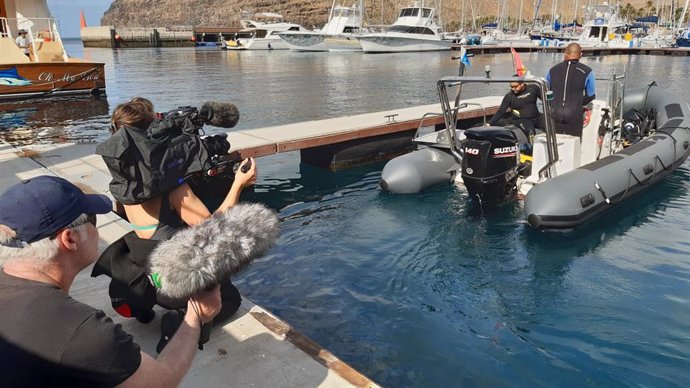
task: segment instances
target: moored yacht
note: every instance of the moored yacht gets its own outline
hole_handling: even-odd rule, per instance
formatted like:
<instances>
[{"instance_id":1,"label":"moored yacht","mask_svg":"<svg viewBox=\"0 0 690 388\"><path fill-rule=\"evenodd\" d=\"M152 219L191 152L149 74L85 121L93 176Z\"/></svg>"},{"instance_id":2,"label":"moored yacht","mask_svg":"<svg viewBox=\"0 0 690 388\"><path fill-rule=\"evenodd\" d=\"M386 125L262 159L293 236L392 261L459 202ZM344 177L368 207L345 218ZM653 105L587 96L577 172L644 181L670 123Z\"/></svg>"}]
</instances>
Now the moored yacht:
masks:
<instances>
[{"instance_id":1,"label":"moored yacht","mask_svg":"<svg viewBox=\"0 0 690 388\"><path fill-rule=\"evenodd\" d=\"M285 42L289 49L296 51L361 51L361 47L357 38L362 30L363 1L361 1L350 7L340 6L336 6L334 0L331 10L329 20L320 31L304 31L296 32L292 31L284 32L279 34L280 38Z\"/></svg>"},{"instance_id":2,"label":"moored yacht","mask_svg":"<svg viewBox=\"0 0 690 388\"><path fill-rule=\"evenodd\" d=\"M442 30L437 21L437 14L434 8L424 6L424 1L414 1L412 6L402 9L396 21L384 32L380 33L366 34L359 37L363 52L372 53L399 52L432 51L449 50L453 40L444 38Z\"/></svg>"},{"instance_id":3,"label":"moored yacht","mask_svg":"<svg viewBox=\"0 0 690 388\"><path fill-rule=\"evenodd\" d=\"M29 97L44 97L61 94L101 94L105 89L104 64L70 57L65 49L56 24L52 17L45 0L0 0L0 100L11 99L23 99Z\"/></svg>"},{"instance_id":4,"label":"moored yacht","mask_svg":"<svg viewBox=\"0 0 690 388\"><path fill-rule=\"evenodd\" d=\"M582 34L577 42L583 47L633 47L637 44L632 37L627 31L627 25L619 15L619 7L616 5L610 5L605 3L601 5L595 5L588 7Z\"/></svg>"},{"instance_id":5,"label":"moored yacht","mask_svg":"<svg viewBox=\"0 0 690 388\"><path fill-rule=\"evenodd\" d=\"M239 20L243 28L232 39L225 42L224 48L230 50L267 50L288 49L287 44L281 40L278 34L282 32L290 31L297 32L306 32L307 29L295 23L284 22L282 15L273 13L264 12L255 14L252 19L245 19Z\"/></svg>"}]
</instances>

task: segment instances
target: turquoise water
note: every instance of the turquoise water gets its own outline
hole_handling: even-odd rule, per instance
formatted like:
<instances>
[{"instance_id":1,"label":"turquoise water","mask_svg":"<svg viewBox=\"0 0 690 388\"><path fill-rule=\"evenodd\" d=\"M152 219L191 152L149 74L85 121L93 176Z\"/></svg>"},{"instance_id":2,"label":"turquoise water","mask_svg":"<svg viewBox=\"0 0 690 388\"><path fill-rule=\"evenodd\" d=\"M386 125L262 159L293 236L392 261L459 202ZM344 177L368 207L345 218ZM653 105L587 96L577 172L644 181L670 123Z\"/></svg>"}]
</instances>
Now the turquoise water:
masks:
<instances>
[{"instance_id":1,"label":"turquoise water","mask_svg":"<svg viewBox=\"0 0 690 388\"><path fill-rule=\"evenodd\" d=\"M521 205L513 202L488 211L471 206L464 190L444 185L417 195L388 195L376 187L383 163L332 173L300 164L297 152L259 159L259 182L252 200L264 202L279 211L282 222L278 246L235 279L240 291L384 386L494 386L547 387L617 386L678 387L690 385L690 220L690 165L686 164L662 182L582 229L563 233L540 233L521 223ZM435 80L458 71L449 53L366 55L355 53L228 52L190 49L84 50L73 43L69 51L106 63L108 101L82 103L95 111L75 110L71 122L54 112L63 104L11 110L0 115L43 133L60 133L63 140L98 141L108 135L104 124L115 105L136 95L148 96L161 111L180 105L197 105L208 99L234 101L241 110L241 129L393 109L437 102ZM690 57L593 57L585 60L600 76L627 68L629 86L654 80L690 100L686 78ZM510 71L509 55L489 55L473 58L472 73L481 74L488 63L498 75ZM542 74L561 57L555 54L525 54L521 57L532 73ZM469 93L503 93L500 87L483 89L465 89Z\"/></svg>"}]
</instances>

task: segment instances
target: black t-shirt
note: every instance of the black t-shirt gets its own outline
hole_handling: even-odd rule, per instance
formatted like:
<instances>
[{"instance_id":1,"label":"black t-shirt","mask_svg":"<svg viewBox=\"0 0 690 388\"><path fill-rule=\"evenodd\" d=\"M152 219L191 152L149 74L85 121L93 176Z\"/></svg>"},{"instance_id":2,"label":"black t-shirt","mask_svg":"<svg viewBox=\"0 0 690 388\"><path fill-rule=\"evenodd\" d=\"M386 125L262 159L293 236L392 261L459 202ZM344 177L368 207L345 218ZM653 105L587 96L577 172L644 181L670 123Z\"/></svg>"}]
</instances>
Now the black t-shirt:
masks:
<instances>
[{"instance_id":1,"label":"black t-shirt","mask_svg":"<svg viewBox=\"0 0 690 388\"><path fill-rule=\"evenodd\" d=\"M59 387L110 387L122 383L139 368L141 361L140 347L133 342L132 336L123 331L120 325L115 323L102 312L75 300L57 287L44 283L8 276L0 267L0 385L4 387L37 387L42 386Z\"/></svg>"},{"instance_id":2,"label":"black t-shirt","mask_svg":"<svg viewBox=\"0 0 690 388\"><path fill-rule=\"evenodd\" d=\"M541 98L540 90L537 85L530 84L525 86L522 92L518 94L514 94L512 91L506 94L498 110L491 120L490 125L496 125L506 112L508 108L511 108L513 119L523 119L534 120L538 118L540 114L537 105L537 100Z\"/></svg>"}]
</instances>

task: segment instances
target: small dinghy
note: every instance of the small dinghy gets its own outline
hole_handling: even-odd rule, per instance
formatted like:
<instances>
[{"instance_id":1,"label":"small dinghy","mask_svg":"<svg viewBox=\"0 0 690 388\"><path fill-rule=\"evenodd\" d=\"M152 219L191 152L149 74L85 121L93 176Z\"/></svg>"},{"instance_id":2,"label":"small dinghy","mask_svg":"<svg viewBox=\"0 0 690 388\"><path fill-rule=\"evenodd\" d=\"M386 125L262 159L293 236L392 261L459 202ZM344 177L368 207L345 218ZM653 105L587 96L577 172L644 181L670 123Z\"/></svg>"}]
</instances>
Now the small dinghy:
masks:
<instances>
[{"instance_id":1,"label":"small dinghy","mask_svg":"<svg viewBox=\"0 0 690 388\"><path fill-rule=\"evenodd\" d=\"M545 80L516 77L489 78L468 76L446 77L437 82L446 128L415 139L420 149L390 161L383 169L380 184L383 190L394 193L415 193L438 184L455 181L464 185L472 198L489 204L524 197L524 217L530 226L540 229L572 229L588 221L626 200L665 177L685 161L690 153L690 108L687 102L654 83L626 90L621 77L614 74L608 85L607 100L594 100L583 128L582 138L556 133L550 107L551 96ZM541 90L546 127L535 136L528 137L519 127L490 127L458 128L457 115L464 106L459 98L461 85L472 82L493 83L526 82L538 85ZM448 96L448 90L458 89L454 106Z\"/></svg>"}]
</instances>

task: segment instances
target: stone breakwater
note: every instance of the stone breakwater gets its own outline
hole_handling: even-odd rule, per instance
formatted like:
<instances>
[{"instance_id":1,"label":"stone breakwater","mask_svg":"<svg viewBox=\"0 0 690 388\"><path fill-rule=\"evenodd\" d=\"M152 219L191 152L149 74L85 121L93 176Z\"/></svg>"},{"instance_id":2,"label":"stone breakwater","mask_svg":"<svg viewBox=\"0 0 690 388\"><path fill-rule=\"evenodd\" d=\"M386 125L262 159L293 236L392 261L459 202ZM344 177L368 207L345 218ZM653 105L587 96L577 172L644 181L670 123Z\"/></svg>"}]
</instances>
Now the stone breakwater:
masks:
<instances>
[{"instance_id":1,"label":"stone breakwater","mask_svg":"<svg viewBox=\"0 0 690 388\"><path fill-rule=\"evenodd\" d=\"M198 42L219 42L238 31L238 27L225 27L211 28L182 26L178 27L126 27L101 26L97 27L89 27L81 29L80 36L84 47L115 48L167 47L184 47L193 46Z\"/></svg>"}]
</instances>

